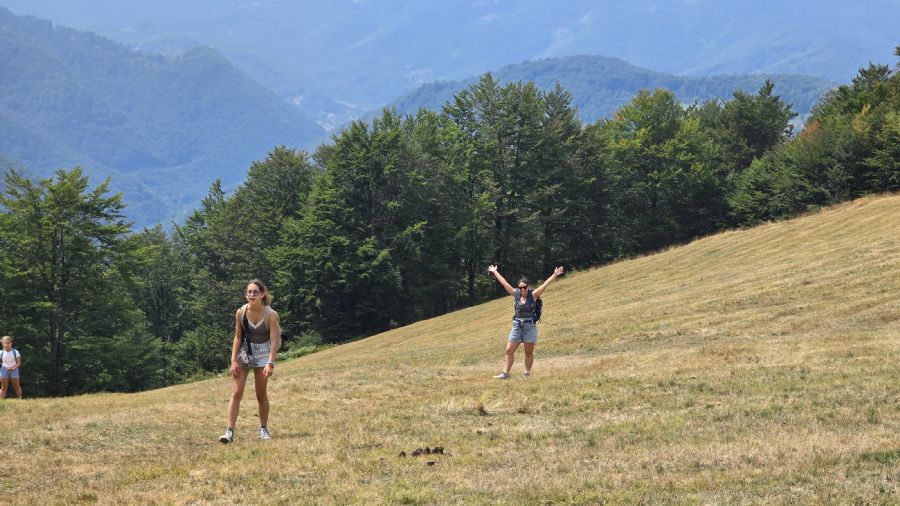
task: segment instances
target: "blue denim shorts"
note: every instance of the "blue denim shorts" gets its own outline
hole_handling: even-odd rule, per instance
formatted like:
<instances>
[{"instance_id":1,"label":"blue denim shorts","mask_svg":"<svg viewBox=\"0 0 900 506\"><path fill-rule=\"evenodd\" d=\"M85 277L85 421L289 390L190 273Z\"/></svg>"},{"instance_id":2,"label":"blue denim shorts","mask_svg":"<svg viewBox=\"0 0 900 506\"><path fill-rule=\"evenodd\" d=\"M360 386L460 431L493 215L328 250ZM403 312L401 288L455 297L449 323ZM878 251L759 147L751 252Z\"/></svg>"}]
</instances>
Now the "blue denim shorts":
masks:
<instances>
[{"instance_id":1,"label":"blue denim shorts","mask_svg":"<svg viewBox=\"0 0 900 506\"><path fill-rule=\"evenodd\" d=\"M251 343L252 359L251 368L262 368L266 366L269 360L270 346L270 341L265 341L267 342L256 344L258 343Z\"/></svg>"},{"instance_id":2,"label":"blue denim shorts","mask_svg":"<svg viewBox=\"0 0 900 506\"><path fill-rule=\"evenodd\" d=\"M512 328L509 334L508 341L516 343L523 343L536 344L537 340L537 325L530 319L520 319L514 318Z\"/></svg>"},{"instance_id":3,"label":"blue denim shorts","mask_svg":"<svg viewBox=\"0 0 900 506\"><path fill-rule=\"evenodd\" d=\"M20 375L20 372L18 368L11 372L5 367L0 367L0 378L6 378L19 379Z\"/></svg>"}]
</instances>

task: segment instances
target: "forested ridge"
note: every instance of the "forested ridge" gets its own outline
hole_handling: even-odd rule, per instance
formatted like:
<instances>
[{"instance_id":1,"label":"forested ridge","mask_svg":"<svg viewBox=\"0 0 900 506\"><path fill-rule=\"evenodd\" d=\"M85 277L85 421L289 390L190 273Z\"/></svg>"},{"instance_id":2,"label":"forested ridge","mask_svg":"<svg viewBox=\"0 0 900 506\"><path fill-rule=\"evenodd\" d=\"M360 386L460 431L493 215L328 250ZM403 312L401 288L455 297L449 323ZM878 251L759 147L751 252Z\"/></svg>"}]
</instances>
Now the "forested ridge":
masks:
<instances>
[{"instance_id":1,"label":"forested ridge","mask_svg":"<svg viewBox=\"0 0 900 506\"><path fill-rule=\"evenodd\" d=\"M235 310L245 281L256 276L268 281L292 348L342 342L482 302L498 295L496 284L484 272L494 262L509 276L524 274L536 282L558 264L576 270L650 252L722 230L785 217L867 194L900 190L900 78L895 67L874 64L862 69L852 82L829 93L816 105L802 132L792 132L793 110L770 81L751 91L736 90L732 98L686 105L671 90L642 90L610 118L582 125L569 92L560 86L544 91L532 82L499 83L490 73L458 93L438 112L422 110L408 117L389 110L370 122L355 121L311 154L279 146L250 167L245 182L230 194L214 183L200 208L170 233L159 227L133 234L123 216L125 201L110 192L107 181L93 187L80 169L58 171L54 177L35 182L9 171L0 203L0 288L7 295L0 316L27 361L29 393L37 395L152 388L226 368Z\"/></svg>"},{"instance_id":2,"label":"forested ridge","mask_svg":"<svg viewBox=\"0 0 900 506\"><path fill-rule=\"evenodd\" d=\"M88 32L78 31L29 16L17 16L0 6L0 154L36 177L48 177L58 168L82 165L87 175L113 175L112 186L129 200L128 217L140 225L162 223L185 217L205 192L215 173L230 187L240 182L250 161L263 156L274 143L294 143L299 146L312 146L326 135L318 125L238 69L214 49L201 47L169 55L145 53Z\"/></svg>"},{"instance_id":3,"label":"forested ridge","mask_svg":"<svg viewBox=\"0 0 900 506\"><path fill-rule=\"evenodd\" d=\"M580 119L585 122L593 122L605 118L630 101L636 90L662 88L673 91L682 103L700 102L717 98L728 99L735 89L756 89L767 80L775 83L783 100L793 105L793 110L805 118L824 93L837 86L833 82L820 78L794 74L680 76L644 69L619 59L593 55L581 55L559 58L546 58L502 67L492 74L501 84L533 81L540 89L549 90L558 82L572 95L572 103L578 110ZM461 81L443 81L424 84L392 101L389 105L402 114L414 114L421 107L439 112L443 105L461 90L477 82L478 77Z\"/></svg>"}]
</instances>

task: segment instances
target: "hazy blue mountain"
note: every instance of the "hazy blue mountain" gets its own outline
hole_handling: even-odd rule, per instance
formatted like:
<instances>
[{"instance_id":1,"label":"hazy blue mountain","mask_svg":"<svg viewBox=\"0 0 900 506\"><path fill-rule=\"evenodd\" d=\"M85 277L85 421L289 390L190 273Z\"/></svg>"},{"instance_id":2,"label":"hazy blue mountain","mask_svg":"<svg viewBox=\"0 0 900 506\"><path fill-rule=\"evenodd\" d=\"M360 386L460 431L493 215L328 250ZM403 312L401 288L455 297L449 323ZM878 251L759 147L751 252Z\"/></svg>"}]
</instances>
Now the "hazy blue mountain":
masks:
<instances>
[{"instance_id":1,"label":"hazy blue mountain","mask_svg":"<svg viewBox=\"0 0 900 506\"><path fill-rule=\"evenodd\" d=\"M335 123L384 104L426 82L462 79L517 62L584 54L606 55L661 72L684 75L797 73L845 82L870 61L892 61L892 52L898 41L897 22L900 18L900 2L893 0L865 0L854 2L831 0L732 0L635 0L628 2L605 0L451 0L439 2L400 0L157 0L150 2L123 2L111 0L0 0L16 12L40 15L68 25L91 30L149 51L181 50L198 45L212 45L252 77L323 124Z\"/></svg>"},{"instance_id":2,"label":"hazy blue mountain","mask_svg":"<svg viewBox=\"0 0 900 506\"><path fill-rule=\"evenodd\" d=\"M579 110L582 121L591 122L606 117L633 98L639 89L667 88L675 92L679 100L688 103L715 98L729 99L737 88L754 94L767 78L775 83L775 92L794 105L795 112L806 115L825 92L837 85L825 79L806 76L785 74L727 75L696 77L679 76L646 70L615 58L595 56L572 56L561 58L543 59L503 67L492 73L500 82L533 81L542 89L552 89L557 81L573 95L573 103ZM461 89L478 81L478 75L462 81L443 81L425 84L391 102L388 106L404 114L413 114L421 107L437 111ZM366 117L374 117L379 112L371 111Z\"/></svg>"},{"instance_id":3,"label":"hazy blue mountain","mask_svg":"<svg viewBox=\"0 0 900 506\"><path fill-rule=\"evenodd\" d=\"M261 159L277 143L310 148L325 138L324 130L235 67L213 49L200 48L169 56L143 53L88 32L72 30L29 16L17 16L0 7L0 158L23 167L35 176L45 176L58 169L80 165L96 180L111 174L115 188L125 192L131 218L142 224L171 219L194 207L217 176L228 186L242 181L252 160Z\"/></svg>"}]
</instances>

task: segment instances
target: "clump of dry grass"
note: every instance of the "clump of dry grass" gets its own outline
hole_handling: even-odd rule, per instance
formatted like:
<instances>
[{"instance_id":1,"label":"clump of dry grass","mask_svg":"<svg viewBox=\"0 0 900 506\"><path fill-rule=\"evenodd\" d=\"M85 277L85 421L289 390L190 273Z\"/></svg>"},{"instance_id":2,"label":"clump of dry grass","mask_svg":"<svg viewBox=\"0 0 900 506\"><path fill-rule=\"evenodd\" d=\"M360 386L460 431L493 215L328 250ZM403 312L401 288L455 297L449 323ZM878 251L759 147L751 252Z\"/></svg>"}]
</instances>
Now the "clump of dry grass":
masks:
<instances>
[{"instance_id":1,"label":"clump of dry grass","mask_svg":"<svg viewBox=\"0 0 900 506\"><path fill-rule=\"evenodd\" d=\"M497 301L283 363L270 385L272 441L255 440L256 409L251 390L246 394L234 444L223 446L215 441L223 427L230 380L222 378L132 395L103 395L0 403L7 466L0 478L2 498L23 503L345 503L774 503L897 503L900 492L900 384L896 379L900 353L900 238L900 196L864 199L791 221L717 235L668 251L573 275L549 289L532 379L492 380L491 375L501 363L509 316L506 301ZM436 444L450 450L436 458L402 458L399 452Z\"/></svg>"}]
</instances>

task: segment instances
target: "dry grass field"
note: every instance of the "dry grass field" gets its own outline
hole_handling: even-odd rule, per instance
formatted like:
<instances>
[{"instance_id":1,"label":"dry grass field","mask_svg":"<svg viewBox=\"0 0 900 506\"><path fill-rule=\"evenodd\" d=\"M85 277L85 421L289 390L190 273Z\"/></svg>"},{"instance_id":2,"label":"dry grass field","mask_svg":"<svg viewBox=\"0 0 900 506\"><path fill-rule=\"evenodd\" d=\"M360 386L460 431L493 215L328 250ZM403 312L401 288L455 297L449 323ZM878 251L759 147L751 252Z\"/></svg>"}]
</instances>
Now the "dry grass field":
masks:
<instances>
[{"instance_id":1,"label":"dry grass field","mask_svg":"<svg viewBox=\"0 0 900 506\"><path fill-rule=\"evenodd\" d=\"M787 222L720 234L663 252L564 277L548 290L532 378L523 380L521 351L509 381L491 379L500 369L512 306L507 298L279 364L270 386L272 441L258 442L255 399L250 382L233 445L216 442L224 427L230 380L226 377L137 394L106 394L0 403L1 502L24 504L114 503L457 504L898 504L900 493L900 196L862 199ZM444 454L400 457L425 447L443 446Z\"/></svg>"}]
</instances>

